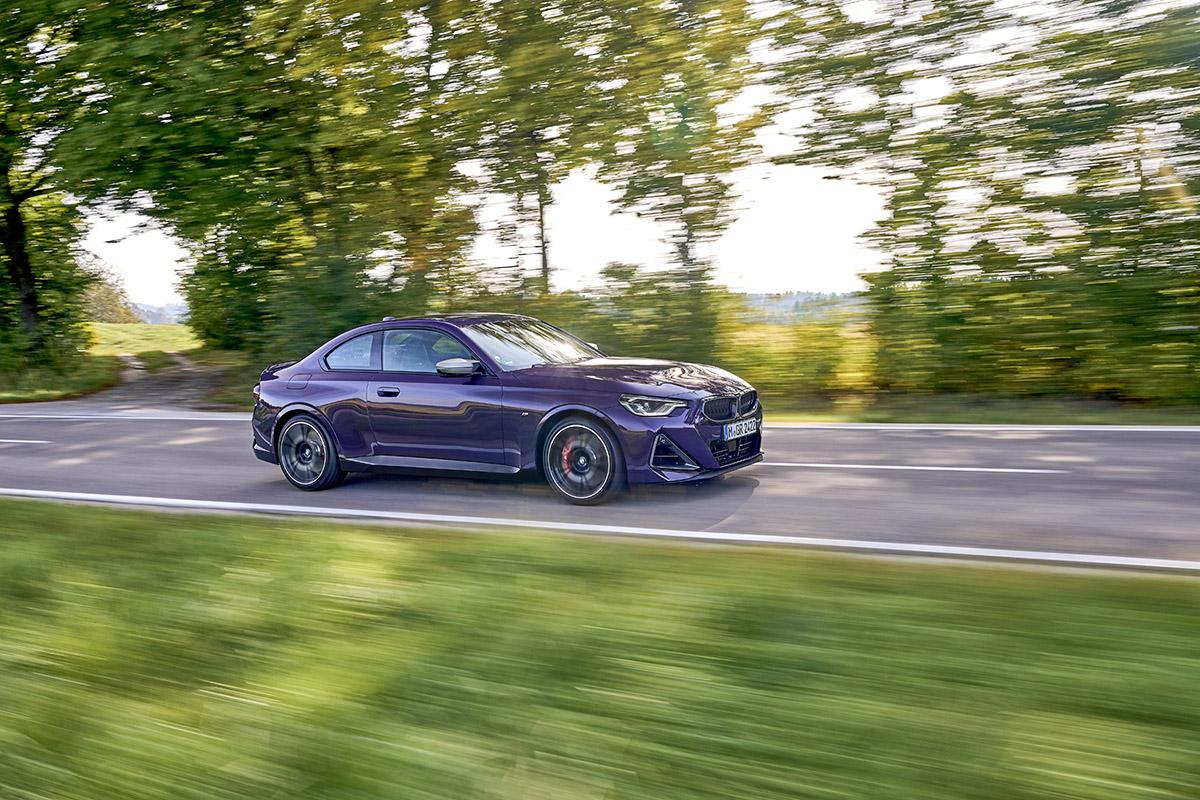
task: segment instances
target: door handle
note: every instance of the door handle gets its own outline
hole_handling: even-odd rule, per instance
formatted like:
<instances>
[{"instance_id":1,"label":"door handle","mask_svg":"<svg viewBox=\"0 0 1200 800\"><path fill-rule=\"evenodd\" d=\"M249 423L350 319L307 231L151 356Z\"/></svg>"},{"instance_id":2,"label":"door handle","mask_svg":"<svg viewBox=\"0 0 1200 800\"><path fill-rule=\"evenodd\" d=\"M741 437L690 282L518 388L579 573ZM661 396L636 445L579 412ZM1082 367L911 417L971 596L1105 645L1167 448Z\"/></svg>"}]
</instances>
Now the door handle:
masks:
<instances>
[{"instance_id":1,"label":"door handle","mask_svg":"<svg viewBox=\"0 0 1200 800\"><path fill-rule=\"evenodd\" d=\"M381 387L377 389L377 395L381 397L395 397L400 394L400 390L395 387Z\"/></svg>"}]
</instances>

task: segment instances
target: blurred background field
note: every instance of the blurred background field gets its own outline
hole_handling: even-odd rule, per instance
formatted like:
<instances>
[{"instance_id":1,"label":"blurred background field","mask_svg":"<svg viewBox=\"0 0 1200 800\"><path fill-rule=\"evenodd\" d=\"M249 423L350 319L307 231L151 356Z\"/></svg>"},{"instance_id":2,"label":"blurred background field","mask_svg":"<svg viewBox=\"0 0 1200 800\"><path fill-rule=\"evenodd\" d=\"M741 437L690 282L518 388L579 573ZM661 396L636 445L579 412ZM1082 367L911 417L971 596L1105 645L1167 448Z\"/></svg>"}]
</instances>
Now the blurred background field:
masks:
<instances>
[{"instance_id":1,"label":"blurred background field","mask_svg":"<svg viewBox=\"0 0 1200 800\"><path fill-rule=\"evenodd\" d=\"M928 798L1194 798L1200 790L1200 583L1185 579L890 561L772 550L674 546L511 533L502 536L220 516L198 517L2 501L0 518L0 793L12 798L448 798Z\"/></svg>"},{"instance_id":2,"label":"blurred background field","mask_svg":"<svg viewBox=\"0 0 1200 800\"><path fill-rule=\"evenodd\" d=\"M108 323L94 322L89 326L93 337L88 353L100 356L128 354L143 362L148 370L155 371L168 363L163 357L170 353L187 353L200 347L201 343L188 326L180 324Z\"/></svg>"},{"instance_id":3,"label":"blurred background field","mask_svg":"<svg viewBox=\"0 0 1200 800\"><path fill-rule=\"evenodd\" d=\"M14 374L0 374L0 403L64 399L83 395L110 387L118 383L123 369L129 368L118 356L130 357L145 370L153 372L179 364L171 354L191 353L202 345L189 327L182 324L149 324L138 322L90 322L84 328L87 335L86 349L65 368L29 368Z\"/></svg>"}]
</instances>

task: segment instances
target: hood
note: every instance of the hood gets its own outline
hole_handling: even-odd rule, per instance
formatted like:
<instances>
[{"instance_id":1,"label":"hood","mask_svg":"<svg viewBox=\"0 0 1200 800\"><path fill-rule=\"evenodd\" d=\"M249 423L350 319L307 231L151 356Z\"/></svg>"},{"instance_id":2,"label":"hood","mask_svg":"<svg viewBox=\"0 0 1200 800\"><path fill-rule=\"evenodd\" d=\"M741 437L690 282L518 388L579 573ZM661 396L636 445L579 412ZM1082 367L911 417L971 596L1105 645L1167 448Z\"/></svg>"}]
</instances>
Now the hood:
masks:
<instances>
[{"instance_id":1,"label":"hood","mask_svg":"<svg viewBox=\"0 0 1200 800\"><path fill-rule=\"evenodd\" d=\"M550 388L638 393L642 392L653 396L699 398L715 395L737 394L752 388L748 383L729 372L712 366L652 359L603 357L566 365L549 365L534 367L517 372L523 383Z\"/></svg>"}]
</instances>

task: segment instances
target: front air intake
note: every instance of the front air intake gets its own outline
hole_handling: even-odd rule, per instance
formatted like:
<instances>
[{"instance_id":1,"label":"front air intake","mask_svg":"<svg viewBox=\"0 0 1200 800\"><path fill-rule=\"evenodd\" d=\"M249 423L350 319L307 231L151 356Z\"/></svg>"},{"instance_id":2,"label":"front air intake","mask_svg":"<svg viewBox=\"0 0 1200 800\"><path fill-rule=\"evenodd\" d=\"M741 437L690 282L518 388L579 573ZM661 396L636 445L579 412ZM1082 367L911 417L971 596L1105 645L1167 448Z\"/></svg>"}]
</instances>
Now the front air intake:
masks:
<instances>
[{"instance_id":1,"label":"front air intake","mask_svg":"<svg viewBox=\"0 0 1200 800\"><path fill-rule=\"evenodd\" d=\"M710 441L710 449L719 466L723 467L746 460L758 454L761 450L761 433L757 433L727 442L720 440Z\"/></svg>"},{"instance_id":2,"label":"front air intake","mask_svg":"<svg viewBox=\"0 0 1200 800\"><path fill-rule=\"evenodd\" d=\"M651 466L656 469L693 471L699 469L698 465L677 445L666 436L659 434L656 438L651 460Z\"/></svg>"}]
</instances>

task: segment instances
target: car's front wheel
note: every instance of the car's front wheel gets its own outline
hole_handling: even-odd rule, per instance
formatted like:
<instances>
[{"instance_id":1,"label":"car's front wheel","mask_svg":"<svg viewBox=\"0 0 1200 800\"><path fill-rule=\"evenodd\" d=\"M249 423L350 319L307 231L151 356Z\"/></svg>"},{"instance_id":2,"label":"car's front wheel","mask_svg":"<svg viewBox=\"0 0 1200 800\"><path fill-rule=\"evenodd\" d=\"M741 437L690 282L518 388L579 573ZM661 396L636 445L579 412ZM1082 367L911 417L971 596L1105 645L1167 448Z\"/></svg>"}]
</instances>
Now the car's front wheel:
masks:
<instances>
[{"instance_id":1,"label":"car's front wheel","mask_svg":"<svg viewBox=\"0 0 1200 800\"><path fill-rule=\"evenodd\" d=\"M595 505L609 500L624 485L625 473L624 459L618 443L612 433L603 425L585 417L571 417L557 423L546 437L542 463L549 484L569 502L579 505Z\"/></svg>"},{"instance_id":2,"label":"car's front wheel","mask_svg":"<svg viewBox=\"0 0 1200 800\"><path fill-rule=\"evenodd\" d=\"M339 463L336 449L331 437L319 420L309 414L300 414L287 420L278 437L276 446L278 462L285 477L296 487L309 492L330 488L340 483L346 476Z\"/></svg>"}]
</instances>

